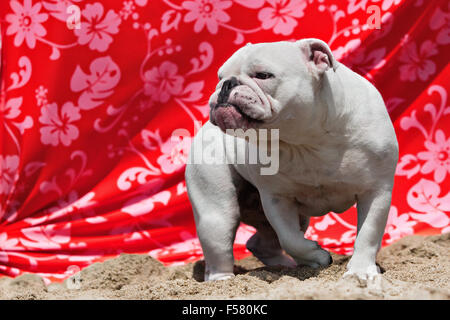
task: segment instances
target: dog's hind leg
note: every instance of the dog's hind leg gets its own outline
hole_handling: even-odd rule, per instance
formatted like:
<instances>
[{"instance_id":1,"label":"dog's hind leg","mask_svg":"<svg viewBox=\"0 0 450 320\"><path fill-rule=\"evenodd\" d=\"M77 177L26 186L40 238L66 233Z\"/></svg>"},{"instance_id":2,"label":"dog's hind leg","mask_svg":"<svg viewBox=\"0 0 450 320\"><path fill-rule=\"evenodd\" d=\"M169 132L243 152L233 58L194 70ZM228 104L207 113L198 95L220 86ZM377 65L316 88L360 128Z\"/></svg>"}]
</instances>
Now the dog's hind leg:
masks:
<instances>
[{"instance_id":1,"label":"dog's hind leg","mask_svg":"<svg viewBox=\"0 0 450 320\"><path fill-rule=\"evenodd\" d=\"M278 265L290 267L295 267L296 263L292 258L285 254L280 245L278 237L266 218L263 211L260 198L257 189L247 182L245 184L241 184L239 201L242 222L243 222L256 228L257 232L247 241L246 246L249 251L264 264L268 266L276 266Z\"/></svg>"},{"instance_id":2,"label":"dog's hind leg","mask_svg":"<svg viewBox=\"0 0 450 320\"><path fill-rule=\"evenodd\" d=\"M295 267L297 265L293 259L284 253L277 238L276 234L262 232L258 230L247 242L246 245L247 249L257 258L263 263L267 266L278 266Z\"/></svg>"}]
</instances>

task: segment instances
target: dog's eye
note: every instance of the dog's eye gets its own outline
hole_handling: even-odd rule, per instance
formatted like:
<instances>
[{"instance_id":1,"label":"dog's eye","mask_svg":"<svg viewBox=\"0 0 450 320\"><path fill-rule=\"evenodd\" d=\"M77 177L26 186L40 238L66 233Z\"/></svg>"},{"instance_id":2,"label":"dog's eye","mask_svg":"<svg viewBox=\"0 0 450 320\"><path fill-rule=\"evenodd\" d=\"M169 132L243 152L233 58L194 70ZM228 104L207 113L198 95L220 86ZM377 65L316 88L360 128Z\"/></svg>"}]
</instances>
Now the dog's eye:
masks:
<instances>
[{"instance_id":1,"label":"dog's eye","mask_svg":"<svg viewBox=\"0 0 450 320\"><path fill-rule=\"evenodd\" d=\"M262 80L272 78L274 77L274 75L268 72L258 72L253 76L258 79L264 79Z\"/></svg>"}]
</instances>

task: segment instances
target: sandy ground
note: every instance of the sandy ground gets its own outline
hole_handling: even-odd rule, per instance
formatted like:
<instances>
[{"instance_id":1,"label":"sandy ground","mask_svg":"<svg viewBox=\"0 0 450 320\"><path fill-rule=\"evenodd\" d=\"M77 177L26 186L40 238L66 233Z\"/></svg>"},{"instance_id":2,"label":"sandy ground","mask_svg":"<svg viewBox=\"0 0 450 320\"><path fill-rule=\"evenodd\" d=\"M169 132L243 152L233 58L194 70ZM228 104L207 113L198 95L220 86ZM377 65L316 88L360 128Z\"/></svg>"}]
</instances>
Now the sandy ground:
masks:
<instances>
[{"instance_id":1,"label":"sandy ground","mask_svg":"<svg viewBox=\"0 0 450 320\"><path fill-rule=\"evenodd\" d=\"M28 274L15 278L0 278L0 299L450 299L450 234L429 237L413 236L406 237L380 251L377 261L383 273L380 278L372 282L366 282L355 279L341 279L349 257L333 255L334 262L330 267L317 270L306 267L299 267L292 269L277 267L265 267L253 257L237 261L235 270L236 277L227 281L202 282L204 269L203 261L187 265L167 268L149 256L124 254L117 258L91 265L72 278L62 283L54 283L46 286L40 277Z\"/></svg>"}]
</instances>

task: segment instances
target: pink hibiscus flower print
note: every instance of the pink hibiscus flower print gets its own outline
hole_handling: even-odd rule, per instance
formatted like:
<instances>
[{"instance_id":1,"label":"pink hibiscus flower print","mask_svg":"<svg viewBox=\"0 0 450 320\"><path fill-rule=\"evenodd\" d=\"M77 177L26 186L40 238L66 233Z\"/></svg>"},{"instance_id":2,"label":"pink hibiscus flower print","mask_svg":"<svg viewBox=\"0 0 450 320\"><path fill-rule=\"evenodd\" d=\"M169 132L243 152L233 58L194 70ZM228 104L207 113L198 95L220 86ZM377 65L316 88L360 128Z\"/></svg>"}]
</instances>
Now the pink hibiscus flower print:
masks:
<instances>
[{"instance_id":1,"label":"pink hibiscus flower print","mask_svg":"<svg viewBox=\"0 0 450 320\"><path fill-rule=\"evenodd\" d=\"M173 96L181 94L183 88L184 78L178 74L178 69L177 65L171 62L165 61L158 67L154 67L148 71L144 72L144 91L147 96L150 96L152 100L158 102L165 103Z\"/></svg>"},{"instance_id":2,"label":"pink hibiscus flower print","mask_svg":"<svg viewBox=\"0 0 450 320\"><path fill-rule=\"evenodd\" d=\"M16 180L17 180L18 176L19 157L16 155L6 156L4 157L0 155L0 194L8 194Z\"/></svg>"},{"instance_id":3,"label":"pink hibiscus flower print","mask_svg":"<svg viewBox=\"0 0 450 320\"><path fill-rule=\"evenodd\" d=\"M189 11L184 17L184 22L191 22L195 20L194 29L195 32L198 33L206 26L208 30L211 34L217 34L219 24L227 22L230 20L230 16L223 10L228 8L232 5L232 1L216 0L196 0L192 1L184 1L181 6Z\"/></svg>"},{"instance_id":4,"label":"pink hibiscus flower print","mask_svg":"<svg viewBox=\"0 0 450 320\"><path fill-rule=\"evenodd\" d=\"M418 78L423 81L427 81L431 75L433 75L436 71L436 66L434 62L428 58L438 54L437 45L430 40L426 40L420 47L419 53L415 42L410 42L406 43L399 56L399 61L404 63L399 67L400 75L400 79L403 81L407 81L414 82Z\"/></svg>"},{"instance_id":5,"label":"pink hibiscus flower print","mask_svg":"<svg viewBox=\"0 0 450 320\"><path fill-rule=\"evenodd\" d=\"M4 264L8 262L9 258L7 251L19 250L22 249L18 246L19 242L20 241L16 238L9 238L8 240L8 235L6 232L2 232L1 234L0 232L0 248L2 248L2 251L0 251L0 262L4 263Z\"/></svg>"},{"instance_id":6,"label":"pink hibiscus flower print","mask_svg":"<svg viewBox=\"0 0 450 320\"><path fill-rule=\"evenodd\" d=\"M71 123L80 119L81 119L79 108L75 106L70 102L64 104L60 110L59 109L57 103L47 104L41 108L41 115L39 120L43 125L40 130L41 136L41 142L45 145L57 146L61 143L65 146L69 146L73 140L77 139L79 135L79 131L77 127Z\"/></svg>"},{"instance_id":7,"label":"pink hibiscus flower print","mask_svg":"<svg viewBox=\"0 0 450 320\"><path fill-rule=\"evenodd\" d=\"M388 218L385 229L385 233L391 237L385 241L388 243L392 243L392 242L401 238L407 235L410 235L414 233L413 227L418 223L415 221L410 219L409 213L398 214L398 210L395 206L391 206L389 213Z\"/></svg>"},{"instance_id":8,"label":"pink hibiscus flower print","mask_svg":"<svg viewBox=\"0 0 450 320\"><path fill-rule=\"evenodd\" d=\"M192 141L192 137L188 137L173 137L166 142L161 146L161 150L163 154L156 160L161 167L163 173L170 174L185 167L188 157L188 156Z\"/></svg>"},{"instance_id":9,"label":"pink hibiscus flower print","mask_svg":"<svg viewBox=\"0 0 450 320\"><path fill-rule=\"evenodd\" d=\"M392 5L396 5L400 4L402 0L384 0L382 4L382 10L384 10L385 11L390 9Z\"/></svg>"},{"instance_id":10,"label":"pink hibiscus flower print","mask_svg":"<svg viewBox=\"0 0 450 320\"><path fill-rule=\"evenodd\" d=\"M6 104L0 104L0 113L2 113L4 118L9 119L13 119L17 118L20 114L21 113L20 108L22 104L23 100L22 96L17 98L12 98L7 101Z\"/></svg>"},{"instance_id":11,"label":"pink hibiscus flower print","mask_svg":"<svg viewBox=\"0 0 450 320\"><path fill-rule=\"evenodd\" d=\"M93 4L87 4L85 9L82 12L82 16L88 21L81 21L81 29L74 29L74 33L78 38L78 44L85 45L89 43L89 48L92 50L96 50L100 52L105 52L109 47L113 40L111 35L119 33L119 26L121 22L120 16L112 10L108 11L104 18L104 9L101 3L97 2Z\"/></svg>"},{"instance_id":12,"label":"pink hibiscus flower print","mask_svg":"<svg viewBox=\"0 0 450 320\"><path fill-rule=\"evenodd\" d=\"M272 7L266 7L260 10L258 14L258 18L262 23L262 27L264 30L273 29L274 34L281 34L286 36L291 34L298 23L296 18L300 18L304 16L304 10L308 3L304 0L266 0Z\"/></svg>"},{"instance_id":13,"label":"pink hibiscus flower print","mask_svg":"<svg viewBox=\"0 0 450 320\"><path fill-rule=\"evenodd\" d=\"M436 42L441 45L446 45L450 44L450 3L447 3L447 11L442 11L439 7L435 9L433 15L430 20L430 25L431 30L439 31L436 38Z\"/></svg>"},{"instance_id":14,"label":"pink hibiscus flower print","mask_svg":"<svg viewBox=\"0 0 450 320\"><path fill-rule=\"evenodd\" d=\"M349 0L348 3L347 12L348 14L352 14L361 9L365 11L366 9L367 4L368 0Z\"/></svg>"},{"instance_id":15,"label":"pink hibiscus flower print","mask_svg":"<svg viewBox=\"0 0 450 320\"><path fill-rule=\"evenodd\" d=\"M29 48L34 49L36 45L36 38L45 36L47 34L46 29L40 24L48 19L48 15L44 13L39 13L42 6L40 2L33 5L31 0L24 0L23 6L17 1L11 1L10 6L14 13L6 15L6 21L10 23L10 24L6 31L6 35L11 35L15 34L14 45L17 47L21 46L24 40Z\"/></svg>"},{"instance_id":16,"label":"pink hibiscus flower print","mask_svg":"<svg viewBox=\"0 0 450 320\"><path fill-rule=\"evenodd\" d=\"M429 150L427 151L421 152L418 154L418 158L426 161L421 169L421 173L428 174L434 171L434 179L437 183L441 183L445 178L447 173L450 173L450 138L446 140L444 132L441 130L437 130L435 136L435 143L429 140L425 141L425 147Z\"/></svg>"}]
</instances>

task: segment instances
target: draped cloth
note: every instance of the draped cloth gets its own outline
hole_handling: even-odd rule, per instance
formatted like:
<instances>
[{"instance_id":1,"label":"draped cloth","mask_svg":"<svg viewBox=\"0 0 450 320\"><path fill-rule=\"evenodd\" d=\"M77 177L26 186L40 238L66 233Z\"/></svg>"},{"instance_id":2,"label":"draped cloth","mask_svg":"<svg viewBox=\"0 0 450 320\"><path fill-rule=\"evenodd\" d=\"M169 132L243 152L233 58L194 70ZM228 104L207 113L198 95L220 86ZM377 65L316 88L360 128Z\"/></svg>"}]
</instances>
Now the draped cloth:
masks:
<instances>
[{"instance_id":1,"label":"draped cloth","mask_svg":"<svg viewBox=\"0 0 450 320\"><path fill-rule=\"evenodd\" d=\"M202 257L184 179L184 168L192 137L172 139L173 130L183 128L194 134L195 124L208 121L208 100L217 83L217 70L233 52L248 42L254 43L317 37L327 42L338 60L373 83L381 92L396 130L400 148L391 208L382 245L387 245L406 235L450 232L450 110L448 96L450 73L450 2L442 0L315 0L52 0L1 0L0 5L1 51L0 94L0 274L14 276L25 272L38 273L48 281L63 279L85 266L124 253L148 254L169 265L195 261ZM306 235L328 250L342 254L351 254L356 232L356 208L339 215L334 213L312 219ZM237 259L250 255L244 245L255 229L242 224L238 230L234 250Z\"/></svg>"}]
</instances>

